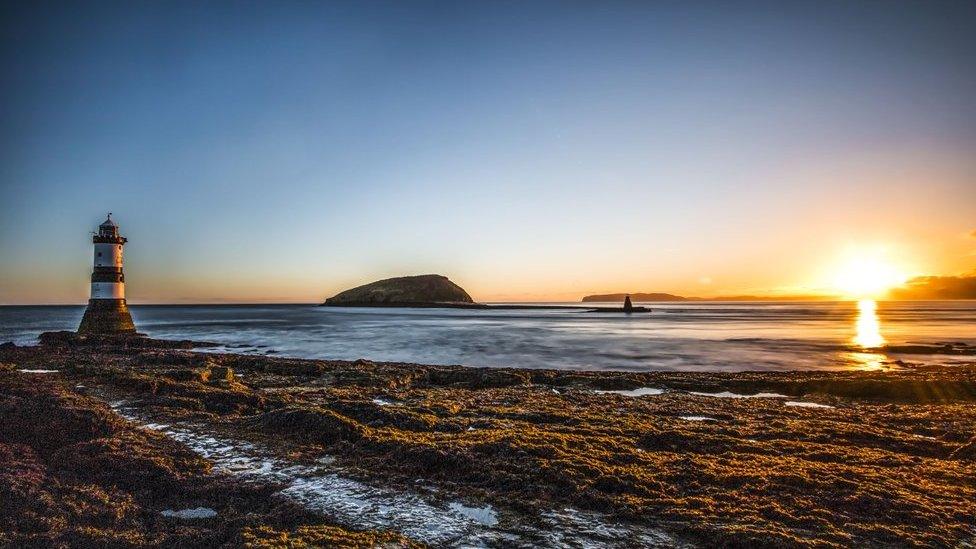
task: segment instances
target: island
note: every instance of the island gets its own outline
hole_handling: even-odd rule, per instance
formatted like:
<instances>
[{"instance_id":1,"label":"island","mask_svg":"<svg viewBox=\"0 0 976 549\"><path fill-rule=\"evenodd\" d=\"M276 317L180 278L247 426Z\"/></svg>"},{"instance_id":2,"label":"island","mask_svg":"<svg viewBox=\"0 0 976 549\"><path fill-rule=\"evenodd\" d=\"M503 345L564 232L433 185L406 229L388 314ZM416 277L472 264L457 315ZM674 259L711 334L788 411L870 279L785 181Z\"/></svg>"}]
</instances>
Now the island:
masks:
<instances>
[{"instance_id":1,"label":"island","mask_svg":"<svg viewBox=\"0 0 976 549\"><path fill-rule=\"evenodd\" d=\"M479 308L484 306L476 303L466 291L443 275L429 274L425 275L407 276L384 279L347 290L327 299L323 305L328 306L355 307L462 307Z\"/></svg>"}]
</instances>

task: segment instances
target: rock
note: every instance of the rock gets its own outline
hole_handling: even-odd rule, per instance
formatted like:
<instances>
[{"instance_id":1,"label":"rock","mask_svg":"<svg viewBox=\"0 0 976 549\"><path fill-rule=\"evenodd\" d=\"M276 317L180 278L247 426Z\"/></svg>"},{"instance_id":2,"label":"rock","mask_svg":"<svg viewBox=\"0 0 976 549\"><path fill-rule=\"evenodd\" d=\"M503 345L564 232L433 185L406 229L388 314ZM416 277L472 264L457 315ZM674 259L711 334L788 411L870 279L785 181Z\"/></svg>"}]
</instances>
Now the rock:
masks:
<instances>
[{"instance_id":1,"label":"rock","mask_svg":"<svg viewBox=\"0 0 976 549\"><path fill-rule=\"evenodd\" d=\"M233 381L235 377L233 369L226 366L213 366L209 369L211 373L210 378L210 382L229 381Z\"/></svg>"},{"instance_id":2,"label":"rock","mask_svg":"<svg viewBox=\"0 0 976 549\"><path fill-rule=\"evenodd\" d=\"M8 377L0 396L0 441L11 444L27 444L45 458L57 449L90 440L114 436L125 427L124 422L106 405L73 392L57 382L39 379L35 376Z\"/></svg>"},{"instance_id":3,"label":"rock","mask_svg":"<svg viewBox=\"0 0 976 549\"><path fill-rule=\"evenodd\" d=\"M351 532L330 524L328 518L276 494L282 488L272 482L249 482L233 475L211 475L211 464L185 445L123 419L98 399L77 393L60 382L15 374L2 374L0 382L0 547L283 547L421 547L401 536L373 530ZM186 391L228 392L224 389L187 384ZM41 349L49 358L62 356L61 348ZM106 373L101 379L110 385L113 378Z\"/></svg>"},{"instance_id":4,"label":"rock","mask_svg":"<svg viewBox=\"0 0 976 549\"><path fill-rule=\"evenodd\" d=\"M39 344L45 346L69 346L78 344L80 338L76 333L67 331L58 331L54 332L44 332L39 335Z\"/></svg>"},{"instance_id":5,"label":"rock","mask_svg":"<svg viewBox=\"0 0 976 549\"><path fill-rule=\"evenodd\" d=\"M448 386L455 385L476 388L493 388L527 385L531 382L531 376L529 372L511 369L479 368L465 368L461 369L432 369L426 373L426 384L432 386Z\"/></svg>"},{"instance_id":6,"label":"rock","mask_svg":"<svg viewBox=\"0 0 976 549\"><path fill-rule=\"evenodd\" d=\"M882 351L891 353L912 354L933 354L956 355L976 355L976 348L971 348L965 345L949 343L942 343L940 344L916 344L894 345L888 345L881 348Z\"/></svg>"},{"instance_id":7,"label":"rock","mask_svg":"<svg viewBox=\"0 0 976 549\"><path fill-rule=\"evenodd\" d=\"M355 441L362 437L367 428L350 418L326 409L286 408L265 413L246 421L253 426L271 432L288 431L298 438L328 444L343 441Z\"/></svg>"},{"instance_id":8,"label":"rock","mask_svg":"<svg viewBox=\"0 0 976 549\"><path fill-rule=\"evenodd\" d=\"M118 351L134 349L152 349L156 350L169 349L191 349L201 347L212 347L218 344L211 342L200 342L185 340L163 340L148 338L142 333L90 334L80 335L78 333L66 331L40 333L39 338L39 345L53 347L82 347L103 348Z\"/></svg>"},{"instance_id":9,"label":"rock","mask_svg":"<svg viewBox=\"0 0 976 549\"><path fill-rule=\"evenodd\" d=\"M212 370L208 367L202 367L191 370L195 381L206 383L211 380Z\"/></svg>"},{"instance_id":10,"label":"rock","mask_svg":"<svg viewBox=\"0 0 976 549\"><path fill-rule=\"evenodd\" d=\"M344 291L326 300L324 305L331 306L429 306L474 304L473 300L467 292L442 275L433 274L385 279Z\"/></svg>"},{"instance_id":11,"label":"rock","mask_svg":"<svg viewBox=\"0 0 976 549\"><path fill-rule=\"evenodd\" d=\"M177 369L163 372L163 375L171 379L178 381L194 381L202 383L206 383L210 381L213 373L210 367L206 366L201 367Z\"/></svg>"},{"instance_id":12,"label":"rock","mask_svg":"<svg viewBox=\"0 0 976 549\"><path fill-rule=\"evenodd\" d=\"M60 448L50 458L51 465L84 480L98 484L111 484L127 491L149 490L167 492L180 485L180 480L209 472L211 464L188 448L157 433L145 432L132 432L123 428L113 436L93 439Z\"/></svg>"},{"instance_id":13,"label":"rock","mask_svg":"<svg viewBox=\"0 0 976 549\"><path fill-rule=\"evenodd\" d=\"M950 454L950 458L954 459L963 460L976 461L976 437L973 437L969 442L956 449Z\"/></svg>"}]
</instances>

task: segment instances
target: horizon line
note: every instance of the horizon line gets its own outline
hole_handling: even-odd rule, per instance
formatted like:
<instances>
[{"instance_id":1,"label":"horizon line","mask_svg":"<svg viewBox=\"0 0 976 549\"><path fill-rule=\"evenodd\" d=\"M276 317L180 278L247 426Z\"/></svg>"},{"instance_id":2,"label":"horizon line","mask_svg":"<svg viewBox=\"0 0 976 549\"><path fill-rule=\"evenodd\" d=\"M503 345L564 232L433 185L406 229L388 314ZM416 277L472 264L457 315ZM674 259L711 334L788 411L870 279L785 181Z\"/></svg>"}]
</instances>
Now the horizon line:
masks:
<instances>
[{"instance_id":1,"label":"horizon line","mask_svg":"<svg viewBox=\"0 0 976 549\"><path fill-rule=\"evenodd\" d=\"M656 303L663 304L686 303L780 303L789 302L800 303L815 302L826 303L855 302L865 300L869 300L877 302L933 302L976 301L976 298L966 298L902 299L861 297L844 298L836 296L828 298L776 298L754 299L714 298L690 298L681 300L635 301L633 303ZM231 302L223 301L221 302L209 302L127 303L128 306L140 307L145 306L280 306L296 306L300 305L317 306L324 306L322 302ZM616 303L616 301L565 301L536 300L532 301L479 301L475 303L488 304L571 304L582 305L600 303ZM81 303L0 303L0 307L87 307L87 302ZM381 306L359 307L347 307L331 306L330 308L343 308L364 309L385 308Z\"/></svg>"}]
</instances>

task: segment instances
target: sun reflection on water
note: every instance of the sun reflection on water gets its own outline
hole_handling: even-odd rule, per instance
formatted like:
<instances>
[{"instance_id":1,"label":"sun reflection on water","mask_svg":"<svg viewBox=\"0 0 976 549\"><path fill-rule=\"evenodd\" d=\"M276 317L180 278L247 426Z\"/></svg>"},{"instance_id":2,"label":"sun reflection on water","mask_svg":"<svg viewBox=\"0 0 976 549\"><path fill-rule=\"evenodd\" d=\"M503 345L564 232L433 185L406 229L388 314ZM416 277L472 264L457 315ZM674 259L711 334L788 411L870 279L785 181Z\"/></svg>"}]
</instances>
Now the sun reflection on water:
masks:
<instances>
[{"instance_id":1,"label":"sun reflection on water","mask_svg":"<svg viewBox=\"0 0 976 549\"><path fill-rule=\"evenodd\" d=\"M862 350L851 354L853 359L864 369L880 369L884 367L885 355L876 350L885 344L885 340L881 334L879 319L877 313L877 303L873 300L865 299L858 302L858 314L856 322L856 332L852 342Z\"/></svg>"},{"instance_id":2,"label":"sun reflection on water","mask_svg":"<svg viewBox=\"0 0 976 549\"><path fill-rule=\"evenodd\" d=\"M863 348L867 349L881 347L885 342L880 331L880 325L877 313L877 303L873 300L865 299L858 302L858 316L856 324L856 334L854 338L854 343Z\"/></svg>"}]
</instances>

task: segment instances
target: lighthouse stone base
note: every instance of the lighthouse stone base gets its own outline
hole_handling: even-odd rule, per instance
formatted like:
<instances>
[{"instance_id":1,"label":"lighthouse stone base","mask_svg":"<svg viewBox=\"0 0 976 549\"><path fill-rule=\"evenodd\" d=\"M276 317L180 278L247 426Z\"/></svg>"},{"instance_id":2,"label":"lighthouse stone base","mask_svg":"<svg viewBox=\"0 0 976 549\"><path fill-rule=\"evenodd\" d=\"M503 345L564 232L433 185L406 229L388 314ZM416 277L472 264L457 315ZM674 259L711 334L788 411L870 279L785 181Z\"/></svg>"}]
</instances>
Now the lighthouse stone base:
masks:
<instances>
[{"instance_id":1,"label":"lighthouse stone base","mask_svg":"<svg viewBox=\"0 0 976 549\"><path fill-rule=\"evenodd\" d=\"M136 335L136 329L124 299L90 299L86 310L78 330L78 335Z\"/></svg>"}]
</instances>

